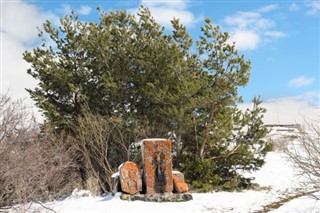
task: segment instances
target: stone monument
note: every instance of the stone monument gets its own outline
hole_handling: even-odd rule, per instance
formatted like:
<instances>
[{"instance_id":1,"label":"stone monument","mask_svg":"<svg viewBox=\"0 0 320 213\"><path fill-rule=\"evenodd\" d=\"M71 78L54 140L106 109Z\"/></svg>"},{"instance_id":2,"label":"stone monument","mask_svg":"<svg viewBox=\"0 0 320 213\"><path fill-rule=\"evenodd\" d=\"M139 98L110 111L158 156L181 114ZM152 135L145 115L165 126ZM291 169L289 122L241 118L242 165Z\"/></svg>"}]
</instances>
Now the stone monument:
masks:
<instances>
[{"instance_id":1,"label":"stone monument","mask_svg":"<svg viewBox=\"0 0 320 213\"><path fill-rule=\"evenodd\" d=\"M142 155L144 170L144 182L146 185L146 194L153 194L158 193L173 192L172 162L172 157L171 155L172 145L170 140L162 139L146 139L142 141Z\"/></svg>"},{"instance_id":2,"label":"stone monument","mask_svg":"<svg viewBox=\"0 0 320 213\"><path fill-rule=\"evenodd\" d=\"M176 171L172 171L172 144L171 140L165 139L145 139L141 141L142 166L143 170L141 171L137 163L127 161L119 167L119 172L112 175L114 186L112 192L114 193L120 190L122 193L121 199L133 201L134 200L138 200L160 202L176 202L192 200L191 194L185 194L188 190L188 186L184 181L184 175L180 172Z\"/></svg>"}]
</instances>

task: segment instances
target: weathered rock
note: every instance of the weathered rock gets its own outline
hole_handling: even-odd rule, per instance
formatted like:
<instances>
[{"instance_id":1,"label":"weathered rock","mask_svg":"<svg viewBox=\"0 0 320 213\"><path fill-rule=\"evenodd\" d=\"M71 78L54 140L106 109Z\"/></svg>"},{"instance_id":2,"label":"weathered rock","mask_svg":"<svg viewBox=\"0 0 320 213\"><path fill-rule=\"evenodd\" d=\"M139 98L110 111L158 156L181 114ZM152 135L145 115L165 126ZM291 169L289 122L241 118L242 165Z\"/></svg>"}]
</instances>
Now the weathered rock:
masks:
<instances>
[{"instance_id":1,"label":"weathered rock","mask_svg":"<svg viewBox=\"0 0 320 213\"><path fill-rule=\"evenodd\" d=\"M189 201L193 199L191 194L180 194L166 193L162 193L160 194L145 194L147 195L141 194L131 195L127 194L123 194L119 197L123 200L134 201L140 200L138 201L155 202L178 202Z\"/></svg>"},{"instance_id":2,"label":"weathered rock","mask_svg":"<svg viewBox=\"0 0 320 213\"><path fill-rule=\"evenodd\" d=\"M173 173L173 182L174 192L180 193L184 193L188 191L188 183L187 185L184 181L184 177L183 173L175 171Z\"/></svg>"},{"instance_id":3,"label":"weathered rock","mask_svg":"<svg viewBox=\"0 0 320 213\"><path fill-rule=\"evenodd\" d=\"M116 195L114 194L117 193L117 192L122 190L121 189L119 182L120 182L119 176L119 172L118 172L116 173L115 173L111 176L112 180L112 185L111 189L112 195Z\"/></svg>"},{"instance_id":4,"label":"weathered rock","mask_svg":"<svg viewBox=\"0 0 320 213\"><path fill-rule=\"evenodd\" d=\"M139 167L136 163L127 161L119 168L119 173L121 189L124 192L131 194L135 194L141 191L142 191L142 178L141 171Z\"/></svg>"},{"instance_id":5,"label":"weathered rock","mask_svg":"<svg viewBox=\"0 0 320 213\"><path fill-rule=\"evenodd\" d=\"M144 167L144 181L146 188L146 193L149 194L159 193L172 192L173 188L172 169L172 155L171 157L172 144L170 140L164 139L146 139L142 141L142 155Z\"/></svg>"}]
</instances>

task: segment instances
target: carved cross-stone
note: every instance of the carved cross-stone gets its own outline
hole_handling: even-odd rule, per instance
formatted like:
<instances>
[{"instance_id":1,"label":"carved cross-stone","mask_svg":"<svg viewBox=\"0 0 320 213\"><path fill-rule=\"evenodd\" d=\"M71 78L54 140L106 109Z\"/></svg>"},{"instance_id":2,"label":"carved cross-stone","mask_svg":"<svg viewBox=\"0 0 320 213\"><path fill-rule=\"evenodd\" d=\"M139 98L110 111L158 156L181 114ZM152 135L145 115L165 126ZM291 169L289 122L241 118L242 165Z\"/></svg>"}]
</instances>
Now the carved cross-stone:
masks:
<instances>
[{"instance_id":1,"label":"carved cross-stone","mask_svg":"<svg viewBox=\"0 0 320 213\"><path fill-rule=\"evenodd\" d=\"M144 169L144 180L146 187L146 193L149 194L172 192L173 190L172 164L172 155L171 157L172 144L170 140L164 139L146 139L142 141L142 154Z\"/></svg>"}]
</instances>

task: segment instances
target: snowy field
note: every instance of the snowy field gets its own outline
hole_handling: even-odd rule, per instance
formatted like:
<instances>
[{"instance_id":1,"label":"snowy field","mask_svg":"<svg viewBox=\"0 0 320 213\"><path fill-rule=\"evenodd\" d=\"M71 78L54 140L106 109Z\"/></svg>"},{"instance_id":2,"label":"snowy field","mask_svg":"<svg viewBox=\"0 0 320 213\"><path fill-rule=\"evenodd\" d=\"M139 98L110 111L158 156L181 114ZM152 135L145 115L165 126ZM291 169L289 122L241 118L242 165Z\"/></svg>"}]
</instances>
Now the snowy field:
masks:
<instances>
[{"instance_id":1,"label":"snowy field","mask_svg":"<svg viewBox=\"0 0 320 213\"><path fill-rule=\"evenodd\" d=\"M307 213L316 212L320 212L320 201L318 202L310 196L301 196L288 201L272 210L265 210L264 207L288 197L299 194L296 189L301 189L300 180L296 175L297 172L290 161L286 157L283 153L276 151L268 154L266 158L266 163L261 170L251 174L245 174L246 176L255 178L254 182L259 184L261 189L257 190L251 190L240 192L223 192L201 193L192 193L193 200L188 202L172 203L158 203L138 201L124 201L120 199L120 193L117 193L115 196L109 195L102 197L92 197L89 192L84 191L74 190L73 194L61 201L56 201L44 204L47 209L38 204L26 206L27 212L50 212L73 213L81 213L120 212L172 212L176 213L181 212L270 212L303 212ZM303 189L306 192L312 190L312 187L307 187Z\"/></svg>"}]
</instances>

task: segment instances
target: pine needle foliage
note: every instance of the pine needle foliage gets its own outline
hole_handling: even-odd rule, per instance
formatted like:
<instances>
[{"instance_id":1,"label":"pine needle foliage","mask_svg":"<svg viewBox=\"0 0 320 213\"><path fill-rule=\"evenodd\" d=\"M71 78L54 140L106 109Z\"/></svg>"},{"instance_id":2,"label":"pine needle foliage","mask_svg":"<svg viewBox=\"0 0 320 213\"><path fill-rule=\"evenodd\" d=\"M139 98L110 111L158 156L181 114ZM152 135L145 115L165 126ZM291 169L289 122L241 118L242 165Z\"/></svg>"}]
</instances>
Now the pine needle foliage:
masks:
<instances>
[{"instance_id":1,"label":"pine needle foliage","mask_svg":"<svg viewBox=\"0 0 320 213\"><path fill-rule=\"evenodd\" d=\"M265 110L260 107L261 100L254 98L254 109L241 112L236 105L242 101L237 88L246 86L249 80L251 62L237 52L234 43L229 43L229 33L220 31L219 26L213 25L210 19L206 19L204 25L201 29L202 34L195 43L185 27L177 19L173 19L171 33L156 22L147 8L141 6L136 16L124 11L111 11L107 13L100 10L100 22L96 23L79 21L78 16L74 13L61 19L61 26L57 29L47 20L39 34L43 42L40 46L24 54L24 59L32 66L27 72L40 82L37 87L28 91L50 123L58 129L65 130L70 122L75 123L85 108L94 114L124 120L128 126L135 126L143 130L146 137L167 137L170 132L174 143L174 165L185 172L188 180L214 185L225 185L233 179L240 180L237 171L241 169L250 171L260 168L264 162L263 158L271 146L262 139L268 131L262 127L262 117Z\"/></svg>"}]
</instances>

